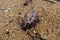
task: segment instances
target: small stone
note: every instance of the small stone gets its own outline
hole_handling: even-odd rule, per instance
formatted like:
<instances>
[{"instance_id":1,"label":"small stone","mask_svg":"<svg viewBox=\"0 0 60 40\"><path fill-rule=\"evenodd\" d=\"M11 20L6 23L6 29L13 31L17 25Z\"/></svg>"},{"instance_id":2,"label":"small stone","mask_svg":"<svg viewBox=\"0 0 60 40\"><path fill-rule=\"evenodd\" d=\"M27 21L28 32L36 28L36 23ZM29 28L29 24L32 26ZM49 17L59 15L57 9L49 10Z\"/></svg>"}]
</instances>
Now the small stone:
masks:
<instances>
[{"instance_id":1,"label":"small stone","mask_svg":"<svg viewBox=\"0 0 60 40\"><path fill-rule=\"evenodd\" d=\"M45 39L41 37L40 40L47 40Z\"/></svg>"},{"instance_id":2,"label":"small stone","mask_svg":"<svg viewBox=\"0 0 60 40\"><path fill-rule=\"evenodd\" d=\"M13 20L10 20L9 23L13 22Z\"/></svg>"},{"instance_id":3,"label":"small stone","mask_svg":"<svg viewBox=\"0 0 60 40\"><path fill-rule=\"evenodd\" d=\"M36 31L32 31L35 33L36 33Z\"/></svg>"},{"instance_id":4,"label":"small stone","mask_svg":"<svg viewBox=\"0 0 60 40\"><path fill-rule=\"evenodd\" d=\"M9 30L7 28L6 30L6 35L8 35L9 34Z\"/></svg>"},{"instance_id":5,"label":"small stone","mask_svg":"<svg viewBox=\"0 0 60 40\"><path fill-rule=\"evenodd\" d=\"M27 6L28 5L28 1L27 1L22 5Z\"/></svg>"},{"instance_id":6,"label":"small stone","mask_svg":"<svg viewBox=\"0 0 60 40\"><path fill-rule=\"evenodd\" d=\"M5 12L8 12L8 10L5 10Z\"/></svg>"},{"instance_id":7,"label":"small stone","mask_svg":"<svg viewBox=\"0 0 60 40\"><path fill-rule=\"evenodd\" d=\"M40 34L38 32L34 31L32 31L36 34L34 35Z\"/></svg>"},{"instance_id":8,"label":"small stone","mask_svg":"<svg viewBox=\"0 0 60 40\"><path fill-rule=\"evenodd\" d=\"M19 12L19 16L21 14L23 14Z\"/></svg>"},{"instance_id":9,"label":"small stone","mask_svg":"<svg viewBox=\"0 0 60 40\"><path fill-rule=\"evenodd\" d=\"M7 31L6 34L9 34L9 31Z\"/></svg>"},{"instance_id":10,"label":"small stone","mask_svg":"<svg viewBox=\"0 0 60 40\"><path fill-rule=\"evenodd\" d=\"M48 29L46 29L46 32L48 32Z\"/></svg>"},{"instance_id":11,"label":"small stone","mask_svg":"<svg viewBox=\"0 0 60 40\"><path fill-rule=\"evenodd\" d=\"M12 8L7 8L10 10Z\"/></svg>"}]
</instances>

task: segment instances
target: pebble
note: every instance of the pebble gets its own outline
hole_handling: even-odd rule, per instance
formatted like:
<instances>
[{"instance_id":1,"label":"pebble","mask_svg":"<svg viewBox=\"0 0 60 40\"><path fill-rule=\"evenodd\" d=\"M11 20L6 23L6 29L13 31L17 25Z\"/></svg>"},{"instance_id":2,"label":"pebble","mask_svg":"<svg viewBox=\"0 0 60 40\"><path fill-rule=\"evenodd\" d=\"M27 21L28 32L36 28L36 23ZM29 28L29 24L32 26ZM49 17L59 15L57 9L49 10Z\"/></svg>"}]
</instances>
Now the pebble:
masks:
<instances>
[{"instance_id":1,"label":"pebble","mask_svg":"<svg viewBox=\"0 0 60 40\"><path fill-rule=\"evenodd\" d=\"M35 34L39 32L33 31Z\"/></svg>"},{"instance_id":2,"label":"pebble","mask_svg":"<svg viewBox=\"0 0 60 40\"><path fill-rule=\"evenodd\" d=\"M7 8L10 10L12 8Z\"/></svg>"},{"instance_id":3,"label":"pebble","mask_svg":"<svg viewBox=\"0 0 60 40\"><path fill-rule=\"evenodd\" d=\"M4 11L7 12L12 8L9 8Z\"/></svg>"},{"instance_id":4,"label":"pebble","mask_svg":"<svg viewBox=\"0 0 60 40\"><path fill-rule=\"evenodd\" d=\"M6 35L8 35L9 34L9 30L7 28L6 30Z\"/></svg>"},{"instance_id":5,"label":"pebble","mask_svg":"<svg viewBox=\"0 0 60 40\"><path fill-rule=\"evenodd\" d=\"M8 12L8 10L5 10L5 12Z\"/></svg>"},{"instance_id":6,"label":"pebble","mask_svg":"<svg viewBox=\"0 0 60 40\"><path fill-rule=\"evenodd\" d=\"M36 31L32 31L35 33L36 33Z\"/></svg>"},{"instance_id":7,"label":"pebble","mask_svg":"<svg viewBox=\"0 0 60 40\"><path fill-rule=\"evenodd\" d=\"M9 31L7 31L6 34L9 34Z\"/></svg>"},{"instance_id":8,"label":"pebble","mask_svg":"<svg viewBox=\"0 0 60 40\"><path fill-rule=\"evenodd\" d=\"M22 5L27 6L28 4L28 2L27 1Z\"/></svg>"}]
</instances>

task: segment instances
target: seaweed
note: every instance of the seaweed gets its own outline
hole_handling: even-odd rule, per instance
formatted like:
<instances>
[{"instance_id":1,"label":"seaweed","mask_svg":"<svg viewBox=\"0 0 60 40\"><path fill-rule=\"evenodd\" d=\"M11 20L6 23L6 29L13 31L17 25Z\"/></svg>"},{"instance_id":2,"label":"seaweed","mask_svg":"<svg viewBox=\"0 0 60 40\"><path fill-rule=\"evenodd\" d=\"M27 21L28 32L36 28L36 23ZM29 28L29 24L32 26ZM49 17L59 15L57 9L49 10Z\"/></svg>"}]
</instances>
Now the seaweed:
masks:
<instances>
[{"instance_id":1,"label":"seaweed","mask_svg":"<svg viewBox=\"0 0 60 40\"><path fill-rule=\"evenodd\" d=\"M37 13L33 10L30 11L30 14L27 15L27 20L26 20L24 28L22 28L25 32L28 28L29 30L30 28L35 27L37 19Z\"/></svg>"}]
</instances>

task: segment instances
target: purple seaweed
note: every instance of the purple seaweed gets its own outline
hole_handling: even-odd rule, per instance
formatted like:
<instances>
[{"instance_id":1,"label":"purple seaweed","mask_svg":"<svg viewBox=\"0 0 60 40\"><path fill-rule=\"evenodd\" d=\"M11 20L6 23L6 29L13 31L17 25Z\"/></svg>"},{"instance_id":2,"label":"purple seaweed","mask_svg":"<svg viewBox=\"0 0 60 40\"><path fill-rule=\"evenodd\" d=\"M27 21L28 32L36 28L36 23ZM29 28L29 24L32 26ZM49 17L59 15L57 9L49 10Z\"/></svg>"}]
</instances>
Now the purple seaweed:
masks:
<instances>
[{"instance_id":1,"label":"purple seaweed","mask_svg":"<svg viewBox=\"0 0 60 40\"><path fill-rule=\"evenodd\" d=\"M28 15L27 14L27 19L25 23L25 27L24 25L23 29L25 32L26 30L31 28L35 26L37 19L37 13L33 10L32 9Z\"/></svg>"},{"instance_id":2,"label":"purple seaweed","mask_svg":"<svg viewBox=\"0 0 60 40\"><path fill-rule=\"evenodd\" d=\"M35 21L37 21L37 15L36 11L32 10L31 10L29 14L27 15L27 19L26 23L29 23L30 24L34 22Z\"/></svg>"}]
</instances>

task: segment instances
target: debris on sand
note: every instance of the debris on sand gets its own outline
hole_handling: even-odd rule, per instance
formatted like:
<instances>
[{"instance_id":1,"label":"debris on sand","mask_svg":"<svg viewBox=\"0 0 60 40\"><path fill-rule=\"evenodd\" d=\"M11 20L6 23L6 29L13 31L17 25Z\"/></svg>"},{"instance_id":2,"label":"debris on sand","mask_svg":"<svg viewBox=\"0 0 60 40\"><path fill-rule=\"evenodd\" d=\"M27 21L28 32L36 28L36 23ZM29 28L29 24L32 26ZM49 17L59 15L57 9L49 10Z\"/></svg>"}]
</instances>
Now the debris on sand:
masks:
<instances>
[{"instance_id":1,"label":"debris on sand","mask_svg":"<svg viewBox=\"0 0 60 40\"><path fill-rule=\"evenodd\" d=\"M41 37L41 34L39 32L35 31L33 31L35 35L32 36L32 33L28 32L27 34L33 39L31 40L35 40L35 38L38 38L40 40L46 40L46 38Z\"/></svg>"},{"instance_id":2,"label":"debris on sand","mask_svg":"<svg viewBox=\"0 0 60 40\"><path fill-rule=\"evenodd\" d=\"M0 10L7 12L12 8L1 7L0 6Z\"/></svg>"},{"instance_id":3,"label":"debris on sand","mask_svg":"<svg viewBox=\"0 0 60 40\"><path fill-rule=\"evenodd\" d=\"M24 4L22 5L26 6L31 2L33 1L31 0L26 0Z\"/></svg>"},{"instance_id":4,"label":"debris on sand","mask_svg":"<svg viewBox=\"0 0 60 40\"><path fill-rule=\"evenodd\" d=\"M27 15L27 19L25 23L25 26L21 29L25 30L30 29L33 25L34 27L37 20L37 13L33 10L31 10L30 14Z\"/></svg>"},{"instance_id":5,"label":"debris on sand","mask_svg":"<svg viewBox=\"0 0 60 40\"><path fill-rule=\"evenodd\" d=\"M48 1L52 3L60 3L60 0L46 0L44 1Z\"/></svg>"}]
</instances>

